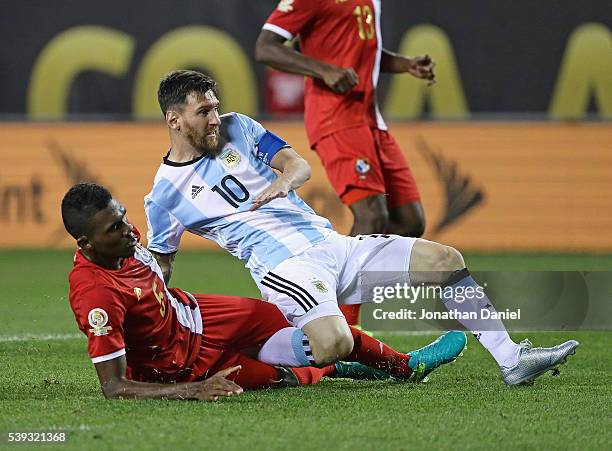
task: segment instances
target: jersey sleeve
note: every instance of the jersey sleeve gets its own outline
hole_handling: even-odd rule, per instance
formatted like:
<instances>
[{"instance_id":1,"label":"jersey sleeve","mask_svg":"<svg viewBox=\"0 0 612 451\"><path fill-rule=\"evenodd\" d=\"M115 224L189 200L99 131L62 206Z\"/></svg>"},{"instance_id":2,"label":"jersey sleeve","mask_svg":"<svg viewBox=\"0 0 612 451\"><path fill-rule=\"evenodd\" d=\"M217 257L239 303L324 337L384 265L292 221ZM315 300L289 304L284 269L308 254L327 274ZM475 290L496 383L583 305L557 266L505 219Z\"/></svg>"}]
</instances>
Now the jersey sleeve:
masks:
<instances>
[{"instance_id":1,"label":"jersey sleeve","mask_svg":"<svg viewBox=\"0 0 612 451\"><path fill-rule=\"evenodd\" d=\"M289 147L287 142L273 133L264 128L260 123L247 116L236 113L244 132L248 139L251 143L253 152L257 158L269 166L272 159L281 148Z\"/></svg>"},{"instance_id":2,"label":"jersey sleeve","mask_svg":"<svg viewBox=\"0 0 612 451\"><path fill-rule=\"evenodd\" d=\"M312 22L319 7L319 1L313 0L281 0L264 25L263 29L268 30L280 35L289 40L298 34L304 28Z\"/></svg>"},{"instance_id":3,"label":"jersey sleeve","mask_svg":"<svg viewBox=\"0 0 612 451\"><path fill-rule=\"evenodd\" d=\"M123 324L125 315L125 305L111 289L94 285L90 283L83 283L75 288L71 288L71 295L74 314L80 330L86 334L88 341L88 353L94 364L110 360L126 354L125 348Z\"/></svg>"},{"instance_id":4,"label":"jersey sleeve","mask_svg":"<svg viewBox=\"0 0 612 451\"><path fill-rule=\"evenodd\" d=\"M148 227L147 238L148 243L147 247L152 251L164 254L172 253L177 251L179 247L181 237L185 229L181 223L166 209L158 204L148 195L145 199L145 213Z\"/></svg>"}]
</instances>

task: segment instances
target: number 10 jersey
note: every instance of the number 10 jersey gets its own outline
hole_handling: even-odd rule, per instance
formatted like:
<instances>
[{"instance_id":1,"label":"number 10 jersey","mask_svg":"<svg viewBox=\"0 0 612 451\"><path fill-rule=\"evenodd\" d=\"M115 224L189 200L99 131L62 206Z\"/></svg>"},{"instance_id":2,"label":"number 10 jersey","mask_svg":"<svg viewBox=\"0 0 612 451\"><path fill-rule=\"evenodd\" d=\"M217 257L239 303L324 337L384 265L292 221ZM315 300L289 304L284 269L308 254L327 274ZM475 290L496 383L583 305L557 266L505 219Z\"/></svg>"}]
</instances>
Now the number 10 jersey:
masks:
<instances>
[{"instance_id":1,"label":"number 10 jersey","mask_svg":"<svg viewBox=\"0 0 612 451\"><path fill-rule=\"evenodd\" d=\"M152 251L165 254L177 251L182 234L187 231L214 241L233 255L245 261L256 282L283 261L300 253L326 238L332 229L328 220L319 216L292 190L286 198L278 198L254 211L250 211L252 201L278 177L269 164L275 154L288 145L285 141L265 129L261 124L246 116L236 113L229 113L221 117L221 139L225 143L219 156L215 158L204 156L186 163L176 163L165 158L156 174L152 191L145 198L145 209L148 225L148 246Z\"/></svg>"}]
</instances>

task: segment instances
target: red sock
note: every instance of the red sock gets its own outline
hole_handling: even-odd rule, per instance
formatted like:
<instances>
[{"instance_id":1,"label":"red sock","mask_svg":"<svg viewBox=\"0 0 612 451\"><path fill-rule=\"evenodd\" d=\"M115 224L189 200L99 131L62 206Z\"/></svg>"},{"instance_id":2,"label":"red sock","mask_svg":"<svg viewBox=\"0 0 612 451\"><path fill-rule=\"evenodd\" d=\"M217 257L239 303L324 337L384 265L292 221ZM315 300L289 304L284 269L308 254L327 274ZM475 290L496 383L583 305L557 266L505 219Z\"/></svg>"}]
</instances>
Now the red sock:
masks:
<instances>
[{"instance_id":1,"label":"red sock","mask_svg":"<svg viewBox=\"0 0 612 451\"><path fill-rule=\"evenodd\" d=\"M227 378L234 381L245 390L253 390L274 387L274 382L279 379L278 371L274 366L258 361L247 356L241 354L236 358L232 359L231 364L225 365L215 371L225 368L238 365L243 366L237 375L232 374Z\"/></svg>"},{"instance_id":2,"label":"red sock","mask_svg":"<svg viewBox=\"0 0 612 451\"><path fill-rule=\"evenodd\" d=\"M347 322L351 326L358 325L360 321L359 322L360 310L361 304L347 305L339 305L341 311L345 317Z\"/></svg>"},{"instance_id":3,"label":"red sock","mask_svg":"<svg viewBox=\"0 0 612 451\"><path fill-rule=\"evenodd\" d=\"M404 378L408 377L413 373L408 364L410 357L407 355L396 351L387 345L355 328L350 327L354 341L354 347L352 352L343 360L350 361L356 361L365 365L382 370L393 376Z\"/></svg>"},{"instance_id":4,"label":"red sock","mask_svg":"<svg viewBox=\"0 0 612 451\"><path fill-rule=\"evenodd\" d=\"M322 377L326 376L331 375L335 372L335 365L329 365L322 368L310 367L290 368L292 372L296 375L301 385L312 385L316 384L320 381Z\"/></svg>"},{"instance_id":5,"label":"red sock","mask_svg":"<svg viewBox=\"0 0 612 451\"><path fill-rule=\"evenodd\" d=\"M235 373L227 377L235 382L245 390L254 390L274 387L279 378L278 370L273 366L259 361L240 353L232 352L226 352L221 360L217 364L213 370L209 372L208 377L223 369L239 365L242 367L238 374ZM297 376L300 385L310 385L318 383L325 376L332 375L335 371L335 365L329 365L322 368L311 367L289 368Z\"/></svg>"}]
</instances>

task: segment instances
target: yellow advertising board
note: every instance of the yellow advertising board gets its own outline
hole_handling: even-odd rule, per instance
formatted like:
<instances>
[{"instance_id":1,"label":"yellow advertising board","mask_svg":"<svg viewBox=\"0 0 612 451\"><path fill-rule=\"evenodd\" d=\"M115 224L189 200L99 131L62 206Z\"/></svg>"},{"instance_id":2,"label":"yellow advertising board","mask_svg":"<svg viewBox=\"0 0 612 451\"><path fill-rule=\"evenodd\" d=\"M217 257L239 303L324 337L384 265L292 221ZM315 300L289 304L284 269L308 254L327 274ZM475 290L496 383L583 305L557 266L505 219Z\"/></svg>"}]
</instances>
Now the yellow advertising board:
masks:
<instances>
[{"instance_id":1,"label":"yellow advertising board","mask_svg":"<svg viewBox=\"0 0 612 451\"><path fill-rule=\"evenodd\" d=\"M516 250L612 252L612 123L515 123L463 122L458 123L413 123L391 124L391 131L405 151L419 185L427 217L427 231L425 237L453 245L464 250ZM5 123L0 125L0 139L3 145L0 173L0 248L47 247L73 247L61 224L60 205L62 196L73 183L83 180L95 181L108 187L127 208L129 219L145 232L143 198L151 188L153 176L170 143L164 123L60 123L38 124ZM302 123L265 123L271 130L288 140L313 166L313 177L300 191L300 195L319 213L329 217L340 232L348 232L352 221L351 214L335 197L316 154L309 150ZM183 237L182 248L215 248L215 244L188 234Z\"/></svg>"}]
</instances>

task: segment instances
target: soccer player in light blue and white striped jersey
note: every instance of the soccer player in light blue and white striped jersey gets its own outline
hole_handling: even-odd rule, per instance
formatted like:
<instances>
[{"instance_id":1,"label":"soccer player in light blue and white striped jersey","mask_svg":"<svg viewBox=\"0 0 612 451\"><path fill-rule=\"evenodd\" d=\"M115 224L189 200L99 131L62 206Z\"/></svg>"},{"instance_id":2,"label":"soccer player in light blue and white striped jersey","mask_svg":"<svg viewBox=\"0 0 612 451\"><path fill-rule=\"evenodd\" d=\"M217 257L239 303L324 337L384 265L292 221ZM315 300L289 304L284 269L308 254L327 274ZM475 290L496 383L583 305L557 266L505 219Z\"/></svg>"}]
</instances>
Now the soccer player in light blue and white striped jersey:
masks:
<instances>
[{"instance_id":1,"label":"soccer player in light blue and white striped jersey","mask_svg":"<svg viewBox=\"0 0 612 451\"><path fill-rule=\"evenodd\" d=\"M182 234L187 231L212 240L246 263L264 298L278 307L293 326L277 332L261 349L258 359L267 363L292 366L326 365L347 357L357 360L360 353L377 353L376 346L367 347L346 322L337 304L357 304L368 300L364 295L372 285L419 284L437 284L445 287L443 299L447 308L471 331L496 360L507 385L528 382L561 363L579 344L572 340L553 348L532 348L513 342L488 298L470 275L460 253L453 248L425 240L394 235L365 235L346 237L333 231L328 220L315 214L294 192L310 178L310 167L286 142L249 117L236 113L220 116L214 80L196 71L174 71L160 82L158 99L168 127L172 146L156 174L152 191L144 198L148 226L148 247L156 256L168 282ZM407 372L422 377L438 366L456 358L465 345L465 334L457 332L447 334L430 346L409 356ZM362 274L379 274L381 278L370 282Z\"/></svg>"},{"instance_id":2,"label":"soccer player in light blue and white striped jersey","mask_svg":"<svg viewBox=\"0 0 612 451\"><path fill-rule=\"evenodd\" d=\"M235 256L243 260L256 278L260 279L269 271L288 258L298 255L313 245L324 240L331 231L331 225L328 220L316 214L288 185L280 187L280 196L266 204L257 198L275 181L283 182L269 166L270 162L281 149L293 153L285 141L262 127L259 123L248 117L237 113L229 113L219 118L219 127L213 131L224 144L214 151L215 159L205 154L185 162L176 162L166 157L156 175L153 189L145 199L145 206L149 220L149 247L156 252L167 254L178 251L181 234L186 230L214 241Z\"/></svg>"}]
</instances>

